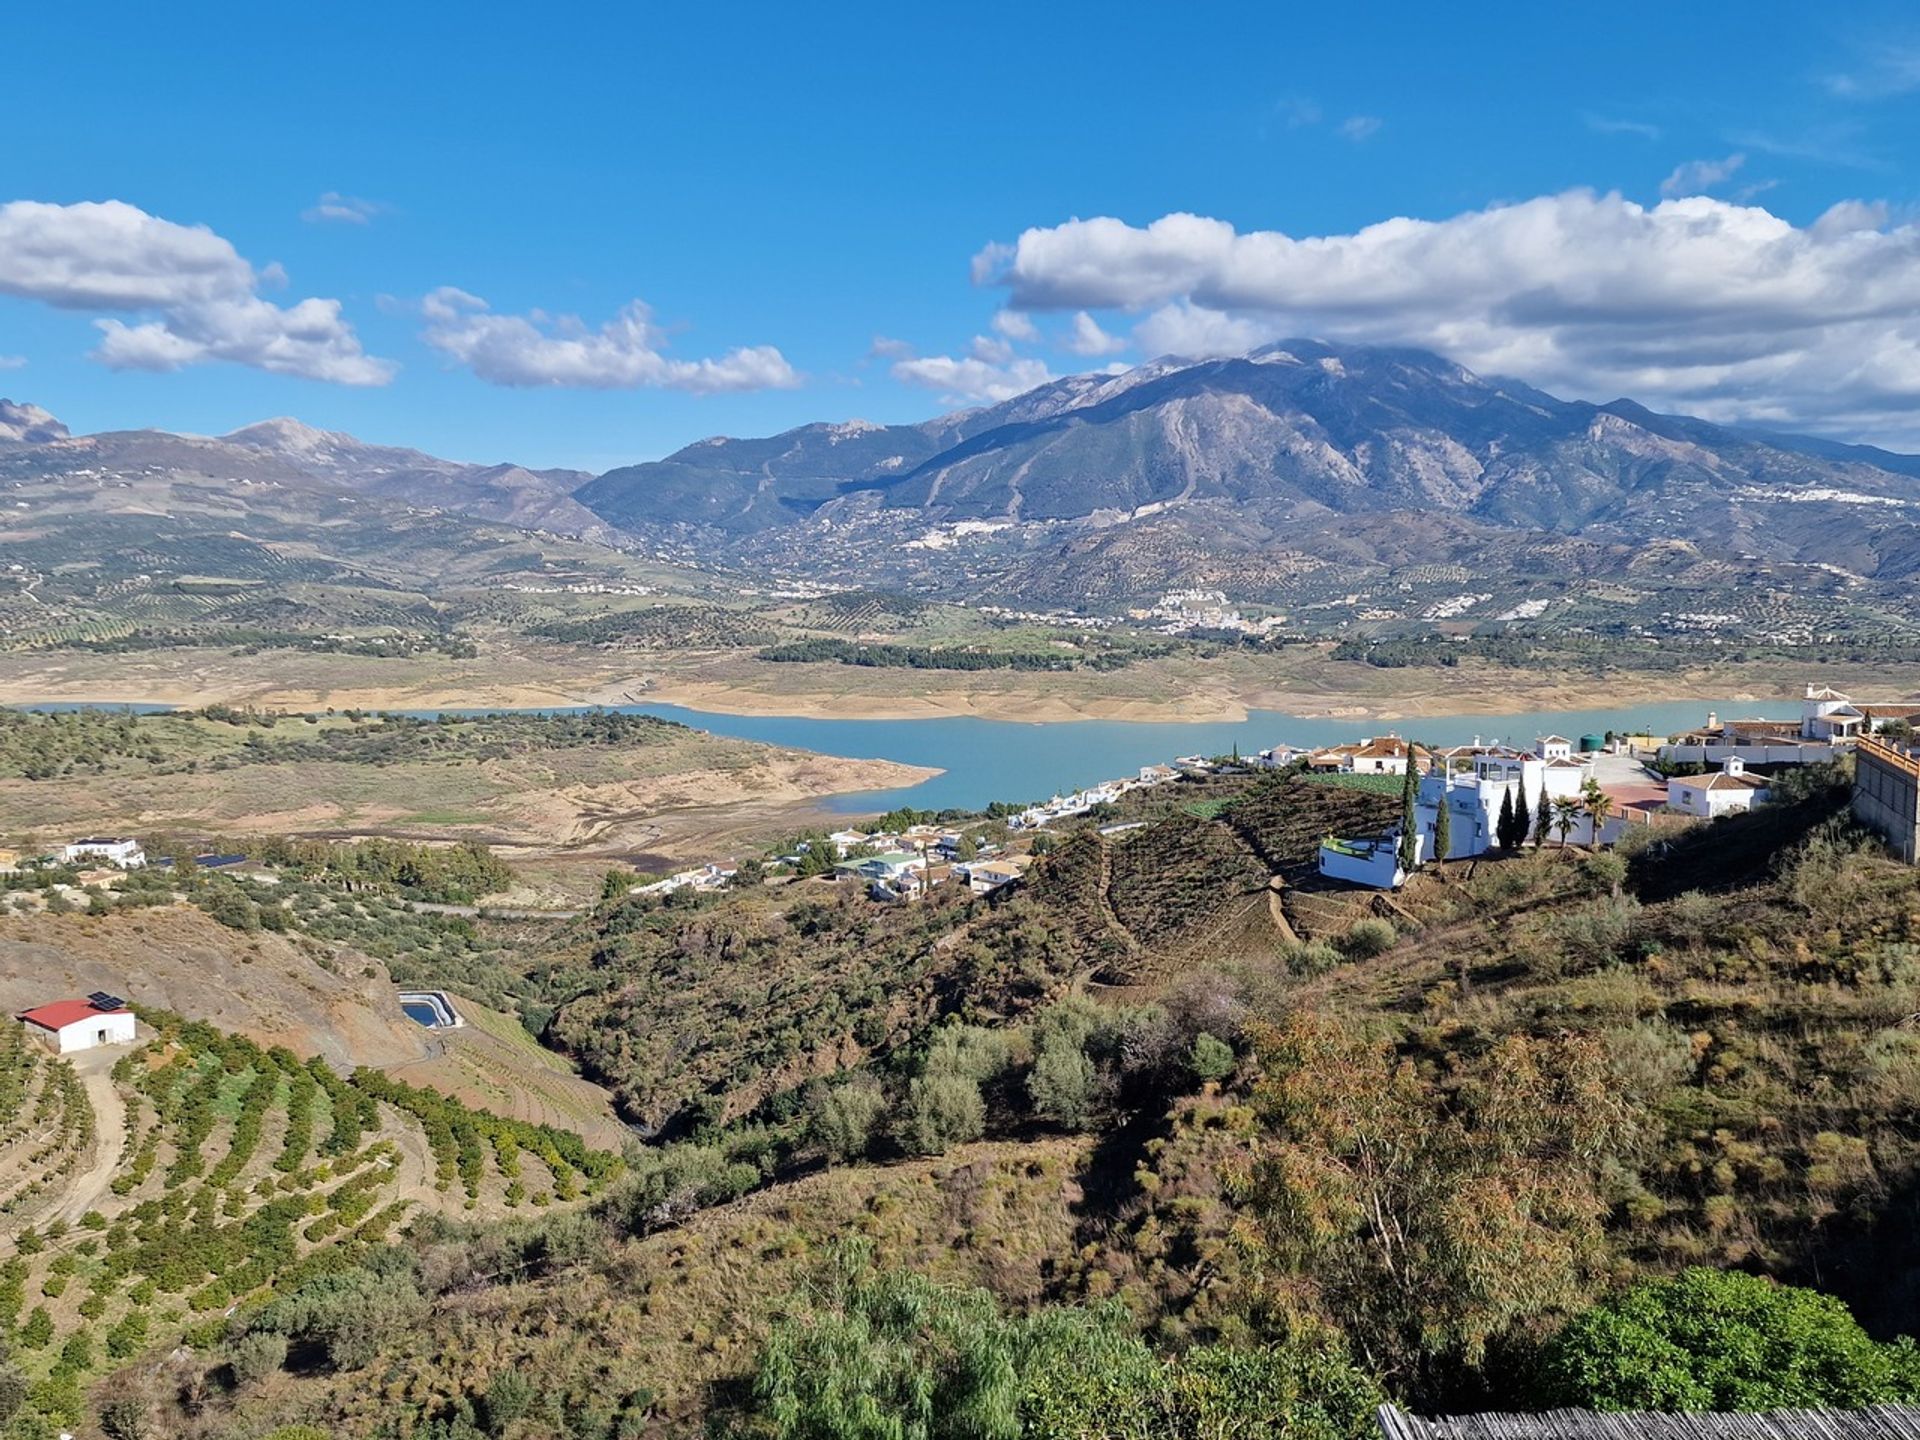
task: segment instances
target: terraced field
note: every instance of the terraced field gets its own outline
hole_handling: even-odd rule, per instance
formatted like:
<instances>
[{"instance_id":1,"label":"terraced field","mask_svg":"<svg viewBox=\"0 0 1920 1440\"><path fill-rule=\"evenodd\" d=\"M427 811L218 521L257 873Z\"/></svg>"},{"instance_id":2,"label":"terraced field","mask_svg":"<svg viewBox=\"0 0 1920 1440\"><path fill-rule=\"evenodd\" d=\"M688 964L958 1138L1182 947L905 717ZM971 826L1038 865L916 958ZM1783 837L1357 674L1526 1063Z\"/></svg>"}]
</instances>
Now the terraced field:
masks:
<instances>
[{"instance_id":1,"label":"terraced field","mask_svg":"<svg viewBox=\"0 0 1920 1440\"><path fill-rule=\"evenodd\" d=\"M9 1024L0 1035L0 1234L57 1200L87 1159L96 1139L94 1114L72 1065L53 1057L32 1042L22 1027Z\"/></svg>"},{"instance_id":2,"label":"terraced field","mask_svg":"<svg viewBox=\"0 0 1920 1440\"><path fill-rule=\"evenodd\" d=\"M488 1216L565 1205L591 1194L619 1171L621 1161L570 1132L499 1116L364 1067L344 1076L327 1066L162 1012L141 1013L147 1043L109 1063L105 1052L82 1057L125 1115L99 1127L75 1067L43 1053L19 1031L0 1046L0 1200L0 1334L10 1337L43 1411L57 1413L89 1374L175 1334L216 1333L235 1303L343 1262L416 1211ZM105 1182L83 1214L53 1213L90 1162Z\"/></svg>"}]
</instances>

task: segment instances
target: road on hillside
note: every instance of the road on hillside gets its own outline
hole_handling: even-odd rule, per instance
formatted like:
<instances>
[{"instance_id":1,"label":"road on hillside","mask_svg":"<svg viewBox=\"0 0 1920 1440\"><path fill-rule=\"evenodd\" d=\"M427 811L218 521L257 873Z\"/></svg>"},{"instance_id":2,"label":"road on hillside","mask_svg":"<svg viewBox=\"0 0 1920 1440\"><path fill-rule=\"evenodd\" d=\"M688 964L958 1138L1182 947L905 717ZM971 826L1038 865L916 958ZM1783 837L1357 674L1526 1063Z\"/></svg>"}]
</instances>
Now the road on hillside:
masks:
<instances>
[{"instance_id":1,"label":"road on hillside","mask_svg":"<svg viewBox=\"0 0 1920 1440\"><path fill-rule=\"evenodd\" d=\"M70 1223L76 1222L107 1193L123 1154L127 1136L126 1106L111 1077L112 1066L125 1051L124 1047L106 1047L75 1055L71 1061L92 1109L95 1123L95 1142L90 1163L75 1178L54 1214Z\"/></svg>"}]
</instances>

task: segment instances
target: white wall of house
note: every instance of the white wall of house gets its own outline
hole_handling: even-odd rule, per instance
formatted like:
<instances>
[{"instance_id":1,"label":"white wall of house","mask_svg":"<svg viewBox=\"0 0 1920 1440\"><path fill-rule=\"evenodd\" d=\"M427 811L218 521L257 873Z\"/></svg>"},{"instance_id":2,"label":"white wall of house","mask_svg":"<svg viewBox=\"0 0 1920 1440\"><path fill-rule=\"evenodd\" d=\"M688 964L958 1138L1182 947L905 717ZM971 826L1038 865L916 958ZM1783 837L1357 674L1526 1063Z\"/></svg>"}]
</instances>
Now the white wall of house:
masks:
<instances>
[{"instance_id":1,"label":"white wall of house","mask_svg":"<svg viewBox=\"0 0 1920 1440\"><path fill-rule=\"evenodd\" d=\"M128 868L138 868L145 864L146 859L143 849L136 839L102 838L80 840L63 847L62 858L69 863L92 859L109 862Z\"/></svg>"},{"instance_id":2,"label":"white wall of house","mask_svg":"<svg viewBox=\"0 0 1920 1440\"><path fill-rule=\"evenodd\" d=\"M1397 852L1397 838L1382 837L1374 840L1351 840L1335 843L1322 843L1319 854L1319 871L1323 876L1380 889L1395 889L1405 882L1406 872L1400 868ZM1348 853L1342 845L1362 852L1357 855ZM1418 848L1424 852L1423 839Z\"/></svg>"},{"instance_id":3,"label":"white wall of house","mask_svg":"<svg viewBox=\"0 0 1920 1440\"><path fill-rule=\"evenodd\" d=\"M1715 818L1719 816L1748 810L1768 797L1768 790L1745 787L1726 789L1709 788L1709 782L1716 777L1709 776L1677 777L1669 782L1668 805L1674 811L1703 818Z\"/></svg>"},{"instance_id":4,"label":"white wall of house","mask_svg":"<svg viewBox=\"0 0 1920 1440\"><path fill-rule=\"evenodd\" d=\"M61 1054L66 1054L89 1050L102 1046L133 1043L137 1037L137 1021L131 1010L94 1014L67 1024L53 1031L25 1022L27 1029L43 1044Z\"/></svg>"},{"instance_id":5,"label":"white wall of house","mask_svg":"<svg viewBox=\"0 0 1920 1440\"><path fill-rule=\"evenodd\" d=\"M1671 763L1698 763L1719 764L1730 758L1738 758L1749 764L1811 764L1831 761L1850 751L1850 747L1837 747L1831 744L1782 742L1774 744L1662 744L1658 750L1659 759Z\"/></svg>"}]
</instances>

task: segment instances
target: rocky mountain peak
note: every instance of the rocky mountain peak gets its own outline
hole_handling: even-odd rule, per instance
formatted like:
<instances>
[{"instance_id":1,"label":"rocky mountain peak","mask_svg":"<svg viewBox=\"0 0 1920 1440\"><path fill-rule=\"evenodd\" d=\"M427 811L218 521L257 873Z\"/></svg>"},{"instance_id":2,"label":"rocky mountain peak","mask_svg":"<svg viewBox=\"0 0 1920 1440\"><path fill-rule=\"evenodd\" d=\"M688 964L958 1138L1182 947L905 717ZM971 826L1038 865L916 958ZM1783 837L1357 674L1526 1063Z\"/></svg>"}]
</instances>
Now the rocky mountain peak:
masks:
<instances>
[{"instance_id":1,"label":"rocky mountain peak","mask_svg":"<svg viewBox=\"0 0 1920 1440\"><path fill-rule=\"evenodd\" d=\"M37 405L0 398L0 442L40 444L69 438L68 427L48 411Z\"/></svg>"}]
</instances>

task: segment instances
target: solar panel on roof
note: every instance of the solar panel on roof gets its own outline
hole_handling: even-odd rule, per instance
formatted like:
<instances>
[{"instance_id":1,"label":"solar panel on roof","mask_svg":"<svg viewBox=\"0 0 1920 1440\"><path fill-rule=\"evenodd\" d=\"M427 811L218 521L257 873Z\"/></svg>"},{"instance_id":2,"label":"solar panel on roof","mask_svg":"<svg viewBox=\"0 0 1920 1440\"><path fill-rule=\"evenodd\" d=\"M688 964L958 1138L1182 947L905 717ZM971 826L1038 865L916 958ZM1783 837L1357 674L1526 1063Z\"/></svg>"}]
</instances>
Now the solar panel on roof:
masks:
<instances>
[{"instance_id":1,"label":"solar panel on roof","mask_svg":"<svg viewBox=\"0 0 1920 1440\"><path fill-rule=\"evenodd\" d=\"M91 993L88 997L89 1003L99 1010L106 1011L116 1010L124 1008L126 1003L124 999L108 992L99 991Z\"/></svg>"}]
</instances>

